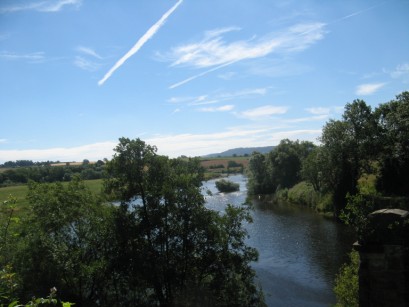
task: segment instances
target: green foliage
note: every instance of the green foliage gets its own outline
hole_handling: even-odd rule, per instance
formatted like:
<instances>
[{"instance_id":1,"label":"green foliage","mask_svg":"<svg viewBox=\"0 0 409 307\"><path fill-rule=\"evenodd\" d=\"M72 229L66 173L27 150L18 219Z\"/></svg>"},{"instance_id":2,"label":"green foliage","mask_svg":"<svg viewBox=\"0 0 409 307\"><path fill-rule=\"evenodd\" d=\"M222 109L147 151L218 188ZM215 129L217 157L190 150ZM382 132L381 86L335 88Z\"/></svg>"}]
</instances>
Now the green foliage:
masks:
<instances>
[{"instance_id":1,"label":"green foliage","mask_svg":"<svg viewBox=\"0 0 409 307\"><path fill-rule=\"evenodd\" d=\"M334 291L336 295L337 301L336 307L359 307L359 298L358 294L359 286L358 276L359 264L359 253L353 250L350 254L350 263L346 264L342 266L336 278L335 283Z\"/></svg>"},{"instance_id":2,"label":"green foliage","mask_svg":"<svg viewBox=\"0 0 409 307\"><path fill-rule=\"evenodd\" d=\"M224 168L224 165L222 164L219 164L215 165L211 165L210 164L209 169L215 169Z\"/></svg>"},{"instance_id":3,"label":"green foliage","mask_svg":"<svg viewBox=\"0 0 409 307\"><path fill-rule=\"evenodd\" d=\"M380 152L379 153L380 174L377 183L377 189L388 195L400 195L409 196L409 165L409 92L404 92L397 96L395 100L380 105L375 112L378 119L379 127Z\"/></svg>"},{"instance_id":4,"label":"green foliage","mask_svg":"<svg viewBox=\"0 0 409 307\"><path fill-rule=\"evenodd\" d=\"M82 304L92 306L97 298L95 294L99 291L103 292L105 282L109 284L109 279L105 279L106 259L105 254L110 248L109 243L110 227L112 223L109 216L109 207L100 204L99 200L89 191L81 180L77 177L66 186L61 183L43 184L31 182L28 195L31 205L31 211L21 230L21 240L13 260L14 266L22 281L21 290L21 300L27 300L35 293L44 293L49 285L53 284L58 288L63 290L64 298Z\"/></svg>"},{"instance_id":5,"label":"green foliage","mask_svg":"<svg viewBox=\"0 0 409 307\"><path fill-rule=\"evenodd\" d=\"M320 195L314 189L312 185L304 181L303 181L290 188L288 191L287 197L290 202L306 206L313 208L316 208L320 199Z\"/></svg>"},{"instance_id":6,"label":"green foliage","mask_svg":"<svg viewBox=\"0 0 409 307\"><path fill-rule=\"evenodd\" d=\"M242 227L242 221L248 219L247 210L229 206L223 216L206 208L200 188L203 177L203 172L198 159L170 159L156 154L156 148L148 145L139 139L133 140L121 138L113 159L107 165L107 179L105 185L106 191L113 197L121 201L120 210L116 212L114 232L117 236L115 245L116 255L111 259L120 293L128 293L128 296L121 295L120 305L233 305L254 306L263 304L262 294L254 285L254 272L248 263L257 259L257 251L244 244L246 233Z\"/></svg>"},{"instance_id":7,"label":"green foliage","mask_svg":"<svg viewBox=\"0 0 409 307\"><path fill-rule=\"evenodd\" d=\"M30 181L50 183L60 181L70 181L75 175L80 175L83 180L99 179L103 178L103 172L104 168L102 163L90 164L88 160L88 163L83 163L82 165L72 166L67 165L63 166L37 165L7 169L0 173L0 187L9 186L19 184L25 184Z\"/></svg>"},{"instance_id":8,"label":"green foliage","mask_svg":"<svg viewBox=\"0 0 409 307\"><path fill-rule=\"evenodd\" d=\"M249 181L248 186L250 194L269 194L274 193L279 189L290 188L297 183L301 181L301 169L303 161L307 158L310 153L316 147L310 142L291 141L286 139L281 141L279 145L274 148L269 154L265 155L258 153L254 153L250 159L249 164Z\"/></svg>"},{"instance_id":9,"label":"green foliage","mask_svg":"<svg viewBox=\"0 0 409 307\"><path fill-rule=\"evenodd\" d=\"M237 161L230 160L228 162L228 168L240 167L244 166L240 163L235 162Z\"/></svg>"},{"instance_id":10,"label":"green foliage","mask_svg":"<svg viewBox=\"0 0 409 307\"><path fill-rule=\"evenodd\" d=\"M365 195L361 193L354 195L347 195L347 204L344 210L341 212L340 217L345 224L353 226L358 236L358 239L362 239L368 225L368 215L376 209L375 202L375 198L370 195Z\"/></svg>"},{"instance_id":11,"label":"green foliage","mask_svg":"<svg viewBox=\"0 0 409 307\"><path fill-rule=\"evenodd\" d=\"M215 182L216 188L220 191L218 192L223 192L227 193L230 192L239 191L240 186L238 185L240 184L236 183L223 179L222 179Z\"/></svg>"},{"instance_id":12,"label":"green foliage","mask_svg":"<svg viewBox=\"0 0 409 307\"><path fill-rule=\"evenodd\" d=\"M254 152L251 157L249 161L248 172L248 192L250 195L263 194L267 194L275 192L275 187L273 186L272 179L268 167L266 157L265 155L257 152Z\"/></svg>"},{"instance_id":13,"label":"green foliage","mask_svg":"<svg viewBox=\"0 0 409 307\"><path fill-rule=\"evenodd\" d=\"M13 270L12 266L9 264L5 264L0 271L0 306L4 306L9 304L9 303L17 301L18 280L16 274Z\"/></svg>"}]
</instances>

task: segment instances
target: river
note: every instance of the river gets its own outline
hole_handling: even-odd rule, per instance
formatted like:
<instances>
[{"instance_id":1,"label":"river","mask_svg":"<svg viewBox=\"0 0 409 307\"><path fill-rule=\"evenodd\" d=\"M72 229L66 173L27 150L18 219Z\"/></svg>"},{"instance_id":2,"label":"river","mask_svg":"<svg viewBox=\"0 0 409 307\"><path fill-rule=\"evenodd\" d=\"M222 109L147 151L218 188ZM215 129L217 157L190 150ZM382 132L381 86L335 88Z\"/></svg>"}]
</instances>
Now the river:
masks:
<instances>
[{"instance_id":1,"label":"river","mask_svg":"<svg viewBox=\"0 0 409 307\"><path fill-rule=\"evenodd\" d=\"M252 201L254 209L252 211L253 223L246 224L249 236L247 244L257 249L259 253L259 261L252 264L258 276L258 283L262 286L267 306L330 306L335 304L335 297L333 291L334 279L340 267L347 259L353 243L351 233L345 226L323 217L309 209L298 206L286 204L274 204L257 198ZM245 201L247 196L246 179L243 175L233 175L227 179L240 184L240 191L232 193L219 193L215 187L215 180L210 180L204 183L203 191L211 190L212 195L206 195L206 207L222 212L227 204L242 205Z\"/></svg>"}]
</instances>

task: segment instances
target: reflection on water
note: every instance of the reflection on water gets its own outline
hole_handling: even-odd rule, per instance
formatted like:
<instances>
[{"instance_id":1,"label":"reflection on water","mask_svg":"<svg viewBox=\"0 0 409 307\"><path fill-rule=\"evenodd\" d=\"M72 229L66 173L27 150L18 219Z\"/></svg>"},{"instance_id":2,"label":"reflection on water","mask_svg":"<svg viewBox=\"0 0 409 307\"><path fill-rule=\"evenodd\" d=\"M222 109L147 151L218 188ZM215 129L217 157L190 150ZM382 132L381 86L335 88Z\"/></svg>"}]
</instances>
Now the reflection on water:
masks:
<instances>
[{"instance_id":1,"label":"reflection on water","mask_svg":"<svg viewBox=\"0 0 409 307\"><path fill-rule=\"evenodd\" d=\"M257 198L252 201L254 209L252 213L253 223L246 226L250 236L247 243L259 251L259 261L253 264L264 292L267 305L272 306L329 306L335 303L335 298L332 291L334 278L341 264L345 262L352 245L351 233L343 226L325 218L306 208L287 204L272 204ZM211 180L204 183L204 192L209 190L214 194L206 197L207 207L222 212L227 204L242 205L246 199L246 178L241 175L235 175L228 178L230 180L240 184L240 191L232 193L218 193L215 187L215 180Z\"/></svg>"}]
</instances>

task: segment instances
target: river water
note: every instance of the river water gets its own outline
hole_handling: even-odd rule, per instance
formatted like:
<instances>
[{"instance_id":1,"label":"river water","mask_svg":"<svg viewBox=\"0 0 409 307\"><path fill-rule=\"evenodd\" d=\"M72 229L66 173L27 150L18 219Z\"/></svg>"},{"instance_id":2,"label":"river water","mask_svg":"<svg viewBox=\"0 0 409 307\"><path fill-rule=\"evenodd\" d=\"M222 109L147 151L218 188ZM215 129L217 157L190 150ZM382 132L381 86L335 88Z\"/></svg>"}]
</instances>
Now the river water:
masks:
<instances>
[{"instance_id":1,"label":"river water","mask_svg":"<svg viewBox=\"0 0 409 307\"><path fill-rule=\"evenodd\" d=\"M333 293L334 279L340 267L347 259L353 243L351 232L344 226L323 217L309 209L298 206L286 204L275 204L257 198L252 200L254 210L252 211L253 223L246 225L249 236L247 244L257 249L259 253L259 261L252 264L258 276L258 283L262 286L267 306L330 306L335 304L335 297ZM217 211L223 211L226 204L241 205L245 202L247 196L246 179L243 175L234 175L227 179L240 184L240 191L232 193L218 193L215 184L215 180L210 180L204 183L203 189L204 193L208 190L212 192L211 196L206 195L206 206Z\"/></svg>"}]
</instances>

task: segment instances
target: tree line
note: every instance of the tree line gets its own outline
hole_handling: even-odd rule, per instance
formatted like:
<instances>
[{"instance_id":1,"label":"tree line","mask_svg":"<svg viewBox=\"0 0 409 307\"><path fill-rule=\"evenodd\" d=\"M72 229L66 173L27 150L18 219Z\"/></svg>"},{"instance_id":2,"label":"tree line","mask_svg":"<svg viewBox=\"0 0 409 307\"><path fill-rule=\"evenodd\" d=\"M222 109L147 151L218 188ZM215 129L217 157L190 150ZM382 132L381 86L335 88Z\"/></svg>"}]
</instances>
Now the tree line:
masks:
<instances>
[{"instance_id":1,"label":"tree line","mask_svg":"<svg viewBox=\"0 0 409 307\"><path fill-rule=\"evenodd\" d=\"M68 162L63 165L54 166L52 162L33 162L30 160L20 160L18 161L9 161L3 164L3 171L0 167L0 187L18 184L26 184L31 180L37 182L49 182L47 183L62 181L70 181L75 175L79 175L84 180L99 179L103 178L105 161L99 160L95 163L91 163L87 160L85 160L79 165L72 165Z\"/></svg>"},{"instance_id":2,"label":"tree line","mask_svg":"<svg viewBox=\"0 0 409 307\"><path fill-rule=\"evenodd\" d=\"M13 302L27 302L34 296L44 296L52 290L53 300L74 302L78 306L264 306L262 291L255 283L255 273L249 264L258 258L257 250L246 245L247 232L243 229L243 224L251 221L247 206L227 206L223 214L206 208L201 189L204 174L199 159L173 159L156 154L156 147L148 145L139 139L133 140L121 137L112 160L106 162L103 194L97 195L90 192L78 176L74 176L68 184L30 182L28 195L30 210L24 215L18 215L18 206L12 198L1 206L0 257L0 307Z\"/></svg>"},{"instance_id":3,"label":"tree line","mask_svg":"<svg viewBox=\"0 0 409 307\"><path fill-rule=\"evenodd\" d=\"M407 198L409 194L409 92L403 92L390 101L379 105L373 110L364 100L355 100L351 103L347 103L341 119L328 121L323 128L322 135L319 139L321 145L317 146L310 142L304 142L284 140L273 150L267 154L253 153L249 162L249 192L253 194L264 194L279 193L283 190L291 188L302 182L307 183L311 190L318 195L317 199L323 199L323 195L327 196L332 207L333 214L337 217L350 213L358 207L358 211L365 207L367 211L371 210L380 205L386 206L385 197L403 197L403 205L396 202L392 205L407 206ZM374 185L368 188L362 184L363 178L374 178ZM360 195L360 201L352 197ZM348 201L352 205L347 207Z\"/></svg>"}]
</instances>

